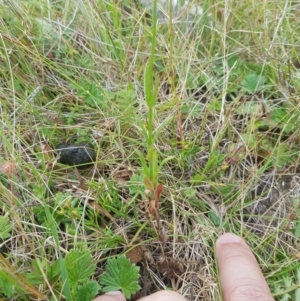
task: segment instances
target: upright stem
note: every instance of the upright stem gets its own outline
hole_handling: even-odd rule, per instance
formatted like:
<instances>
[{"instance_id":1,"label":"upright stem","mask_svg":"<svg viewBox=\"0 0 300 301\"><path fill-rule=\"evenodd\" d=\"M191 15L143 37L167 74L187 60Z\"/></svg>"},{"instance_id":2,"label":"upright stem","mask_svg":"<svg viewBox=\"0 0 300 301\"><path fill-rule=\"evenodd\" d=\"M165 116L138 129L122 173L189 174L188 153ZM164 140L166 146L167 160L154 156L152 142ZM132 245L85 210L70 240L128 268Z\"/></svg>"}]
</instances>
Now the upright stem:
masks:
<instances>
[{"instance_id":1,"label":"upright stem","mask_svg":"<svg viewBox=\"0 0 300 301\"><path fill-rule=\"evenodd\" d=\"M153 120L152 122L153 114L153 108L151 105L148 109L148 154L149 166L150 178L152 182L153 180L154 171L153 160L153 132L152 134L153 126Z\"/></svg>"},{"instance_id":2,"label":"upright stem","mask_svg":"<svg viewBox=\"0 0 300 301\"><path fill-rule=\"evenodd\" d=\"M153 73L156 45L157 21L157 0L153 1L152 24L152 31L151 48L151 52L149 62L149 79L151 83L151 90L150 95L147 96L150 98L147 102L148 108L148 157L149 163L150 179L153 180L154 171L153 160L153 109L156 102L156 93L155 88L153 85Z\"/></svg>"},{"instance_id":3,"label":"upright stem","mask_svg":"<svg viewBox=\"0 0 300 301\"><path fill-rule=\"evenodd\" d=\"M173 4L171 0L169 2L169 70L170 70L169 74L171 86L176 105L177 117L177 133L180 147L183 147L183 143L184 141L183 137L182 124L182 118L180 104L178 95L176 90L176 86L174 74L173 63Z\"/></svg>"},{"instance_id":4,"label":"upright stem","mask_svg":"<svg viewBox=\"0 0 300 301\"><path fill-rule=\"evenodd\" d=\"M149 67L150 71L152 88L151 91L151 101L149 101L148 106L148 149L151 149L153 145L153 108L156 102L156 97L153 85L153 72L155 55L156 45L157 22L157 0L154 0L153 3L152 25L152 32L151 47L151 51L149 63Z\"/></svg>"},{"instance_id":5,"label":"upright stem","mask_svg":"<svg viewBox=\"0 0 300 301\"><path fill-rule=\"evenodd\" d=\"M153 144L153 132L152 134L153 128L153 107L151 106L149 107L148 108L148 150L150 150L152 148Z\"/></svg>"}]
</instances>

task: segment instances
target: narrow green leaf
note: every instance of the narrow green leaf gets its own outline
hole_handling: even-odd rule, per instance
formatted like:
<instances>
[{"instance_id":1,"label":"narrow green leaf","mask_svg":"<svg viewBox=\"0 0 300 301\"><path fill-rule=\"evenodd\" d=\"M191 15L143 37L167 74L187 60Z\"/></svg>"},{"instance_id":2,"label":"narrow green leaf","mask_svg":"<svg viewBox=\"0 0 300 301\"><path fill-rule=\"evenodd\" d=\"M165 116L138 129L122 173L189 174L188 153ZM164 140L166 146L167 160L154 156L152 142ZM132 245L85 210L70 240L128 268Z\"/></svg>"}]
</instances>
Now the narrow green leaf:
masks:
<instances>
[{"instance_id":1,"label":"narrow green leaf","mask_svg":"<svg viewBox=\"0 0 300 301\"><path fill-rule=\"evenodd\" d=\"M156 141L159 135L167 124L175 118L173 117L175 116L171 115L169 116L157 127L153 136L153 141Z\"/></svg>"},{"instance_id":2,"label":"narrow green leaf","mask_svg":"<svg viewBox=\"0 0 300 301\"><path fill-rule=\"evenodd\" d=\"M155 105L159 89L160 79L157 75L155 78L155 84L153 90L153 99L154 101L153 106Z\"/></svg>"},{"instance_id":3,"label":"narrow green leaf","mask_svg":"<svg viewBox=\"0 0 300 301\"><path fill-rule=\"evenodd\" d=\"M151 156L151 161L152 175L152 179L154 186L156 186L158 182L158 157L157 152L153 147L151 150L152 155Z\"/></svg>"},{"instance_id":4,"label":"narrow green leaf","mask_svg":"<svg viewBox=\"0 0 300 301\"><path fill-rule=\"evenodd\" d=\"M142 153L138 150L136 150L136 152L139 157L142 167L144 172L147 177L150 177L150 172L145 159Z\"/></svg>"},{"instance_id":5,"label":"narrow green leaf","mask_svg":"<svg viewBox=\"0 0 300 301\"><path fill-rule=\"evenodd\" d=\"M169 161L175 158L175 156L168 156L167 158L163 159L159 166L158 167L158 172L160 172L161 168Z\"/></svg>"}]
</instances>

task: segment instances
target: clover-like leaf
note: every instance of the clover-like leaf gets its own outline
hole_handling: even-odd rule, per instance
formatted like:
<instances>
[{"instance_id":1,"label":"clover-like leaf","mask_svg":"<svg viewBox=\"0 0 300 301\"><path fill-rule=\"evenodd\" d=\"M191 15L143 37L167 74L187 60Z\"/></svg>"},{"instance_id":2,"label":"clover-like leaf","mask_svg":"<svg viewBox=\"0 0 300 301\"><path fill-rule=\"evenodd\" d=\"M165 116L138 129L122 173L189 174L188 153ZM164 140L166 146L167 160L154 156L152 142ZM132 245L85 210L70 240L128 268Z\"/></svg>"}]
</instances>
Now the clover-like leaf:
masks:
<instances>
[{"instance_id":1,"label":"clover-like leaf","mask_svg":"<svg viewBox=\"0 0 300 301\"><path fill-rule=\"evenodd\" d=\"M137 292L140 288L139 283L138 285L138 280L140 276L139 271L139 267L135 266L136 265L131 264L130 260L125 257L124 255L114 258L108 259L106 267L106 272L100 276L100 283L103 287L103 292L107 292L115 290L121 290L125 296L129 299L131 295Z\"/></svg>"}]
</instances>

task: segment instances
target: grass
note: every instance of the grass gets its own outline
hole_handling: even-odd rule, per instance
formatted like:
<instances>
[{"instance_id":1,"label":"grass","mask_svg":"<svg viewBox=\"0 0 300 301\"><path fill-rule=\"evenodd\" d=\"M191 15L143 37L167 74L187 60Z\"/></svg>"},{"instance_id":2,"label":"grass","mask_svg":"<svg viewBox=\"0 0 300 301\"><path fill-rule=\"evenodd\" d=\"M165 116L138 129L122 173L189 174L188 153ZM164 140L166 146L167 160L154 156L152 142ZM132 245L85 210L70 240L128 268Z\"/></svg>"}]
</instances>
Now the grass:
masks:
<instances>
[{"instance_id":1,"label":"grass","mask_svg":"<svg viewBox=\"0 0 300 301\"><path fill-rule=\"evenodd\" d=\"M89 285L85 282L72 286L66 256L75 249L82 253L92 266L84 280L93 280L89 291L97 291L99 278L103 273L107 260L124 253L141 267L140 291L131 300L164 288L176 290L190 300L221 300L213 243L221 233L231 231L244 237L252 248L277 300L299 300L299 249L300 223L299 200L299 53L299 5L292 1L192 1L179 9L172 10L158 1L157 27L151 7L146 8L137 1L31 1L6 2L1 6L0 35L1 120L0 143L0 251L0 286L6 288L0 294L1 300L74 300L83 293L78 290ZM98 157L94 167L80 170L57 163L56 145L63 141L73 142L90 141L94 146ZM201 16L192 14L195 9L196 4L204 10ZM174 23L166 17L172 13Z\"/></svg>"}]
</instances>

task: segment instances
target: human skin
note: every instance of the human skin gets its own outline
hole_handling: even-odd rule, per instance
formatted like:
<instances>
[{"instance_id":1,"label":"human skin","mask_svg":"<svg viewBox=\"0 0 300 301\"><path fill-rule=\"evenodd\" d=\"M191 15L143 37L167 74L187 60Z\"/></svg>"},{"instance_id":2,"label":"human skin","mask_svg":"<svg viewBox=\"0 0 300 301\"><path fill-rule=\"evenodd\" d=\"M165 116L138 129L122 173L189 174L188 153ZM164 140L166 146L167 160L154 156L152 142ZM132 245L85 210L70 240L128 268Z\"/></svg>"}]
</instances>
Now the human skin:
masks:
<instances>
[{"instance_id":1,"label":"human skin","mask_svg":"<svg viewBox=\"0 0 300 301\"><path fill-rule=\"evenodd\" d=\"M234 234L228 233L219 237L216 242L216 256L218 265L223 296L223 301L274 301L266 281L252 252L244 240ZM140 299L137 301L186 301L186 299L178 293L170 291L160 291ZM93 301L126 301L126 300L123 294L119 292L111 292L93 299Z\"/></svg>"},{"instance_id":2,"label":"human skin","mask_svg":"<svg viewBox=\"0 0 300 301\"><path fill-rule=\"evenodd\" d=\"M243 239L233 234L228 233L221 236L216 242L216 254L223 296L223 301L274 301L267 283L251 250Z\"/></svg>"}]
</instances>

